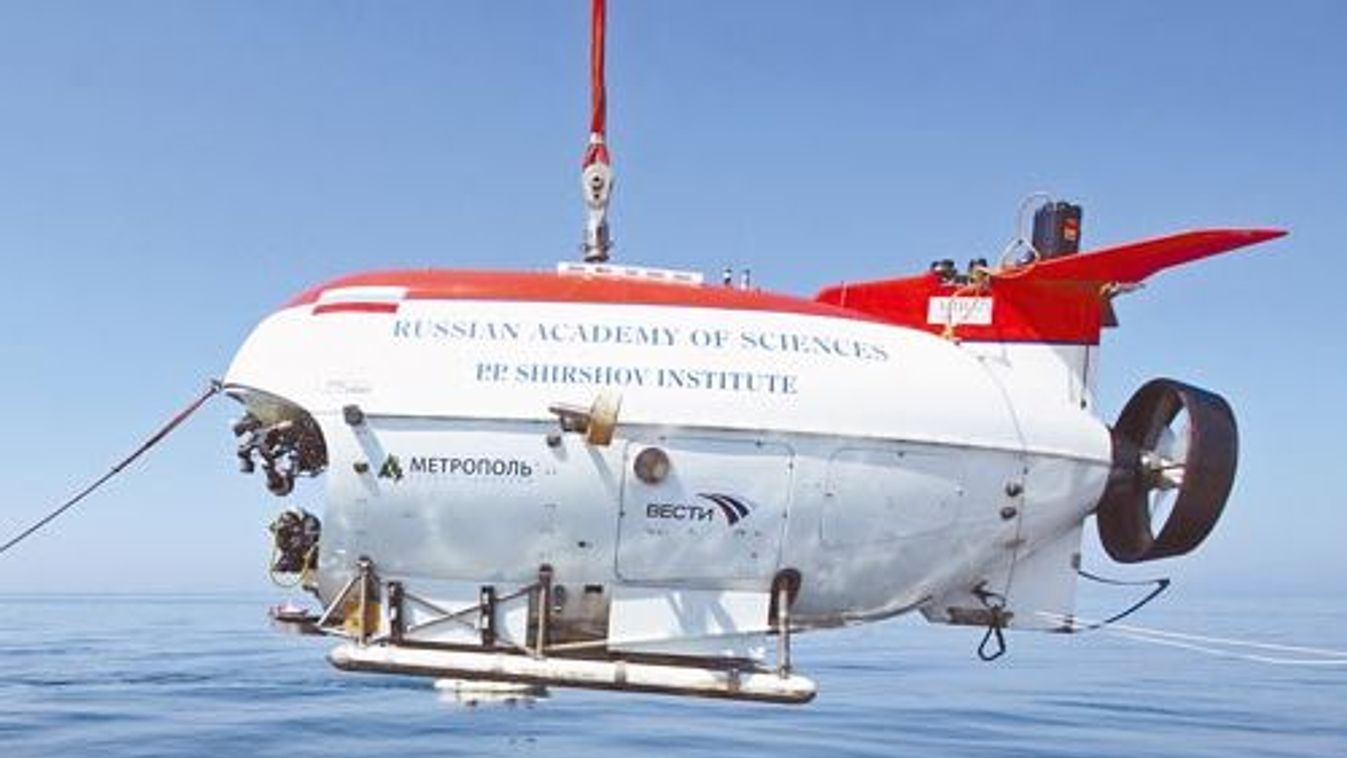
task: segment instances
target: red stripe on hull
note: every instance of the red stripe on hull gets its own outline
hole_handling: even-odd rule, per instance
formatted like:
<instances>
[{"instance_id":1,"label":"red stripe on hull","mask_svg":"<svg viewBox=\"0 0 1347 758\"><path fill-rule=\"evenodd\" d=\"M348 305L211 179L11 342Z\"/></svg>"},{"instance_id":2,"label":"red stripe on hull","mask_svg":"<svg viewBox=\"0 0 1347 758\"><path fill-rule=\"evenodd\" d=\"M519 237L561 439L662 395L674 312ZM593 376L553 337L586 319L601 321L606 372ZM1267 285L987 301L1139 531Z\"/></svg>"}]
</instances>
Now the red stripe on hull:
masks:
<instances>
[{"instance_id":1,"label":"red stripe on hull","mask_svg":"<svg viewBox=\"0 0 1347 758\"><path fill-rule=\"evenodd\" d=\"M929 322L932 297L990 297L993 301L991 323L958 325L953 331L959 339L977 341L1096 344L1108 316L1107 283L1140 281L1162 269L1282 236L1282 230L1218 229L1183 233L1053 260L995 277L985 289L959 288L930 275L839 285L825 289L813 300L767 292L613 277L546 273L431 269L372 272L343 277L305 291L286 304L290 307L314 304L313 313L347 312L396 313L397 302L317 302L325 290L347 287L404 287L406 300L470 300L641 305L787 313L879 322L937 333L946 331L943 324Z\"/></svg>"},{"instance_id":2,"label":"red stripe on hull","mask_svg":"<svg viewBox=\"0 0 1347 758\"><path fill-rule=\"evenodd\" d=\"M332 303L322 303L315 305L312 312L316 315L345 312L350 313L397 313L400 304L396 302L334 302Z\"/></svg>"},{"instance_id":3,"label":"red stripe on hull","mask_svg":"<svg viewBox=\"0 0 1347 758\"><path fill-rule=\"evenodd\" d=\"M288 303L287 308L315 303L324 291L336 288L366 286L393 286L406 288L405 300L474 300L649 305L789 313L874 321L876 317L812 300L760 291L742 290L729 287L697 286L605 277L591 277L532 272L506 272L455 270L414 270L363 273L340 278L303 292Z\"/></svg>"}]
</instances>

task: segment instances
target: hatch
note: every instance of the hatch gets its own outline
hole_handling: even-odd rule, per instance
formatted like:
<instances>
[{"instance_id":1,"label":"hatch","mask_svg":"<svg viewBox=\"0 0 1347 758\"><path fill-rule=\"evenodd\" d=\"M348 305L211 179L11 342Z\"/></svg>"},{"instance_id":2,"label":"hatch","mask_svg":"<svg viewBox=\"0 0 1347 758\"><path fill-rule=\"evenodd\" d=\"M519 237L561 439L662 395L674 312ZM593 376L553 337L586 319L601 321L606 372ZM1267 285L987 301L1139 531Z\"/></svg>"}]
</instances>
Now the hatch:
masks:
<instances>
[{"instance_id":1,"label":"hatch","mask_svg":"<svg viewBox=\"0 0 1347 758\"><path fill-rule=\"evenodd\" d=\"M793 454L788 445L760 440L733 440L704 437L656 437L629 443L625 452L625 468L616 563L619 576L628 581L657 581L771 579L778 566L791 489Z\"/></svg>"}]
</instances>

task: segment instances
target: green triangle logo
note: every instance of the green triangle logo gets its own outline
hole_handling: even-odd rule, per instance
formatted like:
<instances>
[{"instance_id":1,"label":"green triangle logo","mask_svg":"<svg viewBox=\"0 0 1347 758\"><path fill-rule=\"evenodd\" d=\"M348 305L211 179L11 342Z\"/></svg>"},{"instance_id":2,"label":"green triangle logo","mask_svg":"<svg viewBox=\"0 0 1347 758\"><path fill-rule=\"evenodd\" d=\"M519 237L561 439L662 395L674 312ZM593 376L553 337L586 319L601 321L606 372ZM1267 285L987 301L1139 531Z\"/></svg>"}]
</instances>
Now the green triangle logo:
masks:
<instances>
[{"instance_id":1,"label":"green triangle logo","mask_svg":"<svg viewBox=\"0 0 1347 758\"><path fill-rule=\"evenodd\" d=\"M378 478L391 479L396 482L401 480L405 477L397 455L389 454L379 470L378 474Z\"/></svg>"}]
</instances>

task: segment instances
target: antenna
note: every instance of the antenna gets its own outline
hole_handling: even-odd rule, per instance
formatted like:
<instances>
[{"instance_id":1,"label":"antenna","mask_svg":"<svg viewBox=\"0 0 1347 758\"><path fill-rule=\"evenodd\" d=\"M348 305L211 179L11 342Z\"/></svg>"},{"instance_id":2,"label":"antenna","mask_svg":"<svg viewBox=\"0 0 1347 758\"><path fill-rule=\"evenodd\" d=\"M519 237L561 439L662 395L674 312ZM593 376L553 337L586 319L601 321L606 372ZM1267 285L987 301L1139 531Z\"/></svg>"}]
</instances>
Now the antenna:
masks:
<instances>
[{"instance_id":1,"label":"antenna","mask_svg":"<svg viewBox=\"0 0 1347 758\"><path fill-rule=\"evenodd\" d=\"M608 260L612 245L607 218L607 211L614 180L606 138L606 91L604 73L606 0L592 0L591 33L591 95L592 107L590 133L584 157L581 177L583 198L586 206L586 222L582 252L585 263L602 263Z\"/></svg>"}]
</instances>

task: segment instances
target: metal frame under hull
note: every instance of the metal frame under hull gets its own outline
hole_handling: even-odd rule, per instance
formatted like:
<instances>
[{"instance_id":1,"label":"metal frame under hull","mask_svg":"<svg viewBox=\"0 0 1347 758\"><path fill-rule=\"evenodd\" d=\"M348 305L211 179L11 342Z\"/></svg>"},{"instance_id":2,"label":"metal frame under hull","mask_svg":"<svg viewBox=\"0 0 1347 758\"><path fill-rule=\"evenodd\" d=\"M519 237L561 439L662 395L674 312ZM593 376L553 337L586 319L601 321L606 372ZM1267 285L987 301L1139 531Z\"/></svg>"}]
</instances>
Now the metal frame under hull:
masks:
<instances>
[{"instance_id":1,"label":"metal frame under hull","mask_svg":"<svg viewBox=\"0 0 1347 758\"><path fill-rule=\"evenodd\" d=\"M607 639L549 646L552 568L541 565L536 582L499 596L492 587L483 587L479 604L451 612L411 593L399 581L379 582L373 562L362 557L355 572L313 625L316 632L342 637L349 641L329 651L328 660L338 669L474 680L798 704L811 701L818 690L812 680L792 673L790 665L790 605L799 574L781 572L773 583L772 631L777 639L777 665L774 670L726 659L696 659L673 663L616 658L598 659L582 656L607 646ZM497 633L497 608L500 601L526 596L538 610L528 645L501 640ZM481 648L455 648L413 638L415 631L449 621L468 624L481 634ZM407 625L407 604L418 604L437 613L435 617L415 625ZM387 605L375 598L387 598Z\"/></svg>"},{"instance_id":2,"label":"metal frame under hull","mask_svg":"<svg viewBox=\"0 0 1347 758\"><path fill-rule=\"evenodd\" d=\"M344 670L418 675L435 677L510 682L547 686L557 686L758 701L789 704L805 704L815 697L817 689L813 680L792 673L641 663L620 660L608 661L529 656L502 652L481 652L345 643L329 652L328 659L335 667Z\"/></svg>"}]
</instances>

